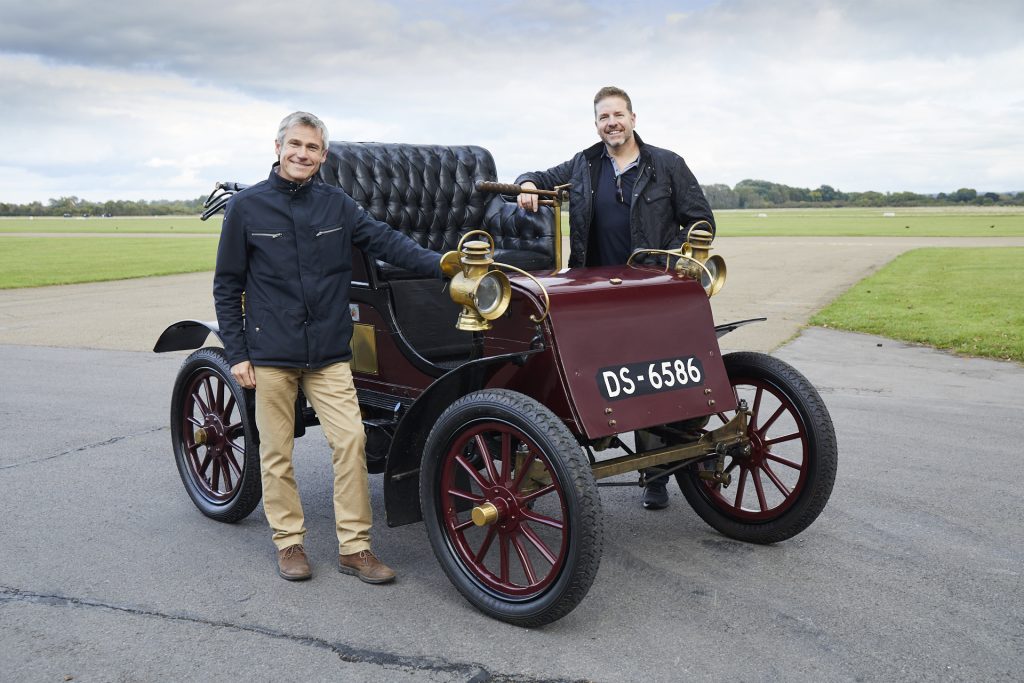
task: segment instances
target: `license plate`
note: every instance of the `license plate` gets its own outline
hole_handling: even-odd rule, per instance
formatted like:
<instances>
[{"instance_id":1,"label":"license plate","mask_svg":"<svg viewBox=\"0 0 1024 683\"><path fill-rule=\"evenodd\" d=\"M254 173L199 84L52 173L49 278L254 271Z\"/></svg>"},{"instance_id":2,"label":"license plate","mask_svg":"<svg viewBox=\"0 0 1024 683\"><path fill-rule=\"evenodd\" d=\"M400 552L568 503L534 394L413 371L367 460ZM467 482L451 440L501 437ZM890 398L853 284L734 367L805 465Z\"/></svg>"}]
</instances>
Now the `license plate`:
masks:
<instances>
[{"instance_id":1,"label":"license plate","mask_svg":"<svg viewBox=\"0 0 1024 683\"><path fill-rule=\"evenodd\" d=\"M612 366L599 369L596 378L600 393L608 402L640 396L700 386L704 383L704 371L700 360L692 356Z\"/></svg>"}]
</instances>

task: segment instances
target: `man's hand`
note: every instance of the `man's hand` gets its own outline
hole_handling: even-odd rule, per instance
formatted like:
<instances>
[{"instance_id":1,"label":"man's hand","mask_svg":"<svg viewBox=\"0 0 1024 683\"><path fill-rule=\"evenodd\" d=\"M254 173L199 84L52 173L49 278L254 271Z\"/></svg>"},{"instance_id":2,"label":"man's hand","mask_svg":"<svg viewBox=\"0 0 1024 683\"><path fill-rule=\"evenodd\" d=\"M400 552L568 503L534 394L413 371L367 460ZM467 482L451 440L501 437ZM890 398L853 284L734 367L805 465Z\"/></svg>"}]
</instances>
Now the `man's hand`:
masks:
<instances>
[{"instance_id":1,"label":"man's hand","mask_svg":"<svg viewBox=\"0 0 1024 683\"><path fill-rule=\"evenodd\" d=\"M256 381L254 369L250 361L243 361L231 367L231 373L236 380L243 388L250 389L254 389L256 385Z\"/></svg>"},{"instance_id":2,"label":"man's hand","mask_svg":"<svg viewBox=\"0 0 1024 683\"><path fill-rule=\"evenodd\" d=\"M517 197L518 206L532 212L536 212L538 209L538 196L534 194L521 193ZM525 181L519 186L523 189L537 189L537 186L532 181Z\"/></svg>"}]
</instances>

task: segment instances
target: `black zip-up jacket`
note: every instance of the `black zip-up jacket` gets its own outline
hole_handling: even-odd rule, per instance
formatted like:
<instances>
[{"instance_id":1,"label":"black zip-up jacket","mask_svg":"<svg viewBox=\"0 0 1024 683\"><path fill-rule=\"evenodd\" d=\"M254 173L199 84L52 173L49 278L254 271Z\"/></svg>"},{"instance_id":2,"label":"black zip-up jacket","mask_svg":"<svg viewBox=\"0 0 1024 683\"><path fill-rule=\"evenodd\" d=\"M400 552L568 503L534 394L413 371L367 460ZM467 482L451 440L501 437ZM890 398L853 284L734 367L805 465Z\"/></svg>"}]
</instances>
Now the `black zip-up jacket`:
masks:
<instances>
[{"instance_id":1,"label":"black zip-up jacket","mask_svg":"<svg viewBox=\"0 0 1024 683\"><path fill-rule=\"evenodd\" d=\"M375 220L341 189L321 182L316 178L300 186L280 177L274 168L267 179L238 193L228 203L218 249L213 288L217 318L230 365L247 360L258 366L318 368L351 358L350 343L353 327L349 304L353 245L373 256L425 276L441 278L438 253L423 248L384 223ZM242 292L246 306L243 326Z\"/></svg>"},{"instance_id":2,"label":"black zip-up jacket","mask_svg":"<svg viewBox=\"0 0 1024 683\"><path fill-rule=\"evenodd\" d=\"M697 220L707 220L715 232L714 216L702 190L683 158L673 152L647 144L634 132L640 151L640 165L630 211L631 248L677 249L685 240L686 232ZM571 182L569 214L570 220L570 251L568 265L572 267L588 265L588 251L593 254L591 229L594 213L594 191L605 145L599 142L565 162L548 170L526 173L517 178L516 184L531 180L541 189L551 189L555 186Z\"/></svg>"}]
</instances>

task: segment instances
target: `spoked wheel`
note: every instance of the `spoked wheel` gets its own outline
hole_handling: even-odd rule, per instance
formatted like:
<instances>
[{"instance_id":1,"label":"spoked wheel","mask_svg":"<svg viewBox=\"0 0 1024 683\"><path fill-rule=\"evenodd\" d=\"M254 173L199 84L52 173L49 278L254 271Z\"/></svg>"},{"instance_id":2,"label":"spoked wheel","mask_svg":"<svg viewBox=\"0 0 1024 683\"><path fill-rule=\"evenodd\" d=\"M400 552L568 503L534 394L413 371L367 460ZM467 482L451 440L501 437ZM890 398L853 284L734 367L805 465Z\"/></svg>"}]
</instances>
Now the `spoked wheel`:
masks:
<instances>
[{"instance_id":1,"label":"spoked wheel","mask_svg":"<svg viewBox=\"0 0 1024 683\"><path fill-rule=\"evenodd\" d=\"M171 404L171 430L173 447L178 470L187 492L198 509L205 515L219 521L234 522L246 517L257 505L261 497L260 469L257 436L247 394L232 376L223 350L218 348L203 348L192 353L184 362L174 385Z\"/></svg>"},{"instance_id":2,"label":"spoked wheel","mask_svg":"<svg viewBox=\"0 0 1024 683\"><path fill-rule=\"evenodd\" d=\"M783 361L764 354L743 352L723 356L730 381L738 399L745 399L751 412L748 429L751 450L748 456L726 458L724 470L732 476L728 487L700 478L701 471L714 470L714 461L706 461L676 473L677 480L687 500L702 519L722 533L735 539L757 543L773 543L787 539L801 532L817 518L829 499L837 470L837 447L833 425L820 395L804 376ZM734 416L734 411L713 416L705 429L716 429Z\"/></svg>"},{"instance_id":3,"label":"spoked wheel","mask_svg":"<svg viewBox=\"0 0 1024 683\"><path fill-rule=\"evenodd\" d=\"M421 507L433 550L449 579L472 604L492 617L521 626L535 626L553 622L571 611L584 598L598 570L602 545L600 501L587 458L565 426L549 410L529 397L507 390L485 390L469 394L450 406L435 424L426 443L420 481Z\"/></svg>"}]
</instances>

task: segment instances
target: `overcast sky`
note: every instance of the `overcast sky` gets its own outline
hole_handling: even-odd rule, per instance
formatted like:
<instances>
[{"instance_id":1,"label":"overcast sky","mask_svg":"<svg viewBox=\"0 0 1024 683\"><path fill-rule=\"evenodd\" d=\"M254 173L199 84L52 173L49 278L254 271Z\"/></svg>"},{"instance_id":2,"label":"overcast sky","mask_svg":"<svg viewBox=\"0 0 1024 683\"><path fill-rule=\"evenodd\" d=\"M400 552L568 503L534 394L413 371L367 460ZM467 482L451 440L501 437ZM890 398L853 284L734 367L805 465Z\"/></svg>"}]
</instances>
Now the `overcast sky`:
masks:
<instances>
[{"instance_id":1,"label":"overcast sky","mask_svg":"<svg viewBox=\"0 0 1024 683\"><path fill-rule=\"evenodd\" d=\"M552 167L595 141L591 97L604 84L629 91L644 141L681 153L702 184L734 183L750 177L812 188L825 183L846 191L1024 190L1024 2L1017 0L975 2L874 0L816 2L739 0L625 1L449 0L445 2L316 0L302 2L163 0L0 0L0 201L21 203L71 195L93 200L191 198L207 193L216 180L252 182L265 176L272 161L277 123L297 108L314 112L328 124L332 139L481 145L493 152L501 181L512 181L521 171Z\"/></svg>"}]
</instances>

